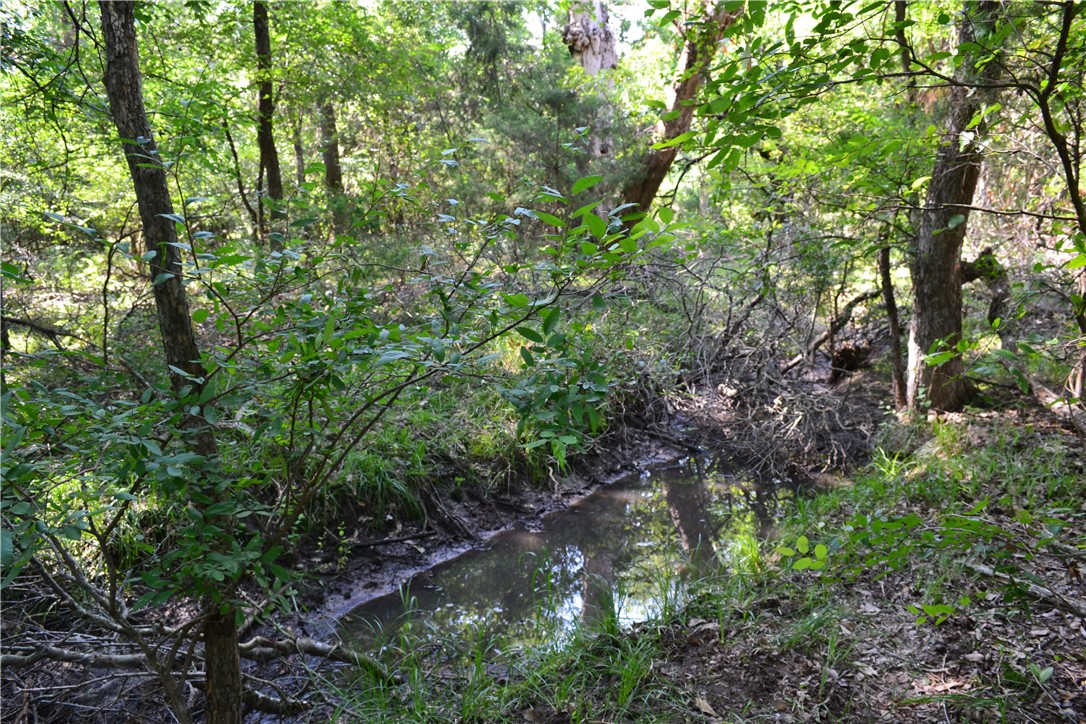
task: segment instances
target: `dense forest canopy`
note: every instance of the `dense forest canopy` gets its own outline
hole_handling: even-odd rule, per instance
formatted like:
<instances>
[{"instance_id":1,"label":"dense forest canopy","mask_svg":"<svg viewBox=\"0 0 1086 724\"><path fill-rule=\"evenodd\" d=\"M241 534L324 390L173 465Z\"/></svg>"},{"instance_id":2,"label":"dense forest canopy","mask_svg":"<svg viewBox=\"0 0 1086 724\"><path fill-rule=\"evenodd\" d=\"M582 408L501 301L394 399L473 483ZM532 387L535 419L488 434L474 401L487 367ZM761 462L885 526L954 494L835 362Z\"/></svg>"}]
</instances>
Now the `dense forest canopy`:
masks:
<instances>
[{"instance_id":1,"label":"dense forest canopy","mask_svg":"<svg viewBox=\"0 0 1086 724\"><path fill-rule=\"evenodd\" d=\"M463 533L443 501L460 486L550 480L610 430L662 422L668 395L720 389L750 433L742 439L753 465L769 477L848 466L857 450L819 436L842 412L818 403L820 393L862 366L884 370L887 404L907 415L954 410L995 391L1013 390L1082 411L1086 394L1086 214L1081 181L1086 10L1081 3L633 0L192 2L8 2L1 8L0 239L2 246L3 461L2 558L5 603L36 624L5 635L5 672L43 660L78 661L147 671L176 720L240 721L244 708L287 707L246 674L239 657L296 651L338 657L385 677L380 661L307 639L245 640L251 625L288 606L304 566L298 553L336 531L378 535L409 519ZM63 643L46 635L58 623L39 608L43 590L86 640ZM124 646L94 649L107 636Z\"/></svg>"}]
</instances>

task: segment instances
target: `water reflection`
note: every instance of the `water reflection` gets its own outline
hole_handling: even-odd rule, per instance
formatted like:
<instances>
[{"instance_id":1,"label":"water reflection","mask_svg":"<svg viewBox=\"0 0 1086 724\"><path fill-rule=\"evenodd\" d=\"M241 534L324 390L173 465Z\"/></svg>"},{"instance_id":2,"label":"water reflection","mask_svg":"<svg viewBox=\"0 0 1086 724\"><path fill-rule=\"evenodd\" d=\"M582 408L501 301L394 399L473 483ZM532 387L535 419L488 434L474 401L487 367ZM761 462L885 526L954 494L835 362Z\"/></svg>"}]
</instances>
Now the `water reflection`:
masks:
<instances>
[{"instance_id":1,"label":"water reflection","mask_svg":"<svg viewBox=\"0 0 1086 724\"><path fill-rule=\"evenodd\" d=\"M680 466L603 488L574 507L548 518L541 531L518 529L495 537L484 550L473 551L414 578L402 591L361 605L341 620L341 636L356 643L374 647L407 624L413 634L438 641L451 637L501 637L519 644L559 643L578 626L626 625L658 615L663 607L677 602L690 579L757 565L757 540L768 534L782 493L776 486L760 484L714 461L691 459Z\"/></svg>"}]
</instances>

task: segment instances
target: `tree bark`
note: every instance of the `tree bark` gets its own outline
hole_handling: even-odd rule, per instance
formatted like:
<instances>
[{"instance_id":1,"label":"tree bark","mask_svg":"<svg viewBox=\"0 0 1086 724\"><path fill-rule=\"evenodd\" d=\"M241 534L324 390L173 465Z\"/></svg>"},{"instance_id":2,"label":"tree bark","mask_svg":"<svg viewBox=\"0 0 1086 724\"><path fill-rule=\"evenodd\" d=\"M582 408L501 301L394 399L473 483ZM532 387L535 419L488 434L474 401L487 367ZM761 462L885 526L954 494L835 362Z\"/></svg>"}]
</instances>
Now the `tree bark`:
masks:
<instances>
[{"instance_id":1,"label":"tree bark","mask_svg":"<svg viewBox=\"0 0 1086 724\"><path fill-rule=\"evenodd\" d=\"M206 375L192 328L182 274L182 259L174 220L169 217L174 215L166 171L157 150L144 104L133 7L131 3L101 1L100 5L106 49L106 68L104 80L109 98L111 113L123 145L134 187L147 248L155 253L150 262L152 273L152 288L166 361L170 367L182 370L185 375L170 369L170 379L175 392L191 382L190 378L202 378Z\"/></svg>"},{"instance_id":2,"label":"tree bark","mask_svg":"<svg viewBox=\"0 0 1086 724\"><path fill-rule=\"evenodd\" d=\"M327 100L320 107L320 133L322 160L325 167L324 184L329 196L333 234L338 235L349 229L350 216L343 196L344 191L335 108L331 100Z\"/></svg>"},{"instance_id":3,"label":"tree bark","mask_svg":"<svg viewBox=\"0 0 1086 724\"><path fill-rule=\"evenodd\" d=\"M895 406L899 411L907 406L907 400L905 367L901 347L901 327L891 275L891 268L890 247L886 245L880 248L878 261L882 295L887 315L889 327L893 395L895 400Z\"/></svg>"},{"instance_id":4,"label":"tree bark","mask_svg":"<svg viewBox=\"0 0 1086 724\"><path fill-rule=\"evenodd\" d=\"M266 1L256 0L253 6L253 19L258 77L258 123L257 138L260 155L260 165L266 180L266 193L268 198L272 200L272 219L282 218L281 202L284 198L280 164L274 139L273 124L275 106L271 70L272 66L268 11Z\"/></svg>"},{"instance_id":5,"label":"tree bark","mask_svg":"<svg viewBox=\"0 0 1086 724\"><path fill-rule=\"evenodd\" d=\"M959 70L957 83L951 88L945 127L938 150L918 231L912 273L914 296L910 334L907 391L908 405L913 411L928 407L941 410L956 410L965 402L967 391L963 375L964 367L960 354L937 366L927 364L925 356L942 345L953 350L961 338L962 326L960 257L968 223L969 209L980 173L982 154L973 134L966 135L969 123L981 108L985 94L975 86L976 82L993 81L998 64L990 61L978 76L973 67L981 53L969 53ZM967 2L960 29L960 45L973 44L991 30L1000 3L991 0Z\"/></svg>"},{"instance_id":6,"label":"tree bark","mask_svg":"<svg viewBox=\"0 0 1086 724\"><path fill-rule=\"evenodd\" d=\"M321 117L320 129L322 158L325 168L325 185L327 190L334 194L343 194L342 168L340 158L338 133L334 106L330 100L322 104L320 111Z\"/></svg>"},{"instance_id":7,"label":"tree bark","mask_svg":"<svg viewBox=\"0 0 1086 724\"><path fill-rule=\"evenodd\" d=\"M305 173L305 164L304 149L302 139L302 123L300 117L294 117L292 125L292 148L294 156L295 173L297 186L300 187L306 182Z\"/></svg>"},{"instance_id":8,"label":"tree bark","mask_svg":"<svg viewBox=\"0 0 1086 724\"><path fill-rule=\"evenodd\" d=\"M689 131L697 106L696 100L718 47L727 30L739 17L741 10L729 12L721 9L711 11L705 7L706 17L700 22L687 23L682 64L683 73L674 90L666 121L660 123L657 130L658 142L671 140ZM643 159L640 171L624 190L622 196L623 204L635 204L635 210L644 213L648 211L679 151L678 145L650 150Z\"/></svg>"},{"instance_id":9,"label":"tree bark","mask_svg":"<svg viewBox=\"0 0 1086 724\"><path fill-rule=\"evenodd\" d=\"M569 22L563 32L563 39L572 56L590 77L597 77L603 72L615 69L619 63L615 36L609 25L609 15L602 0L575 0L569 8ZM589 160L613 156L613 140L611 136L611 106L606 94L601 87L599 94L601 106L595 117L588 122L591 127L588 151ZM613 89L613 79L607 76L606 89Z\"/></svg>"},{"instance_id":10,"label":"tree bark","mask_svg":"<svg viewBox=\"0 0 1086 724\"><path fill-rule=\"evenodd\" d=\"M154 141L142 94L142 86L133 2L99 2L106 53L105 84L114 121L123 144L136 196L146 245L156 253L151 260L153 293L164 353L174 394L180 397L184 387L189 386L198 396L206 375L193 329L182 279L183 270L167 176ZM237 658L237 629L217 622L219 617L228 617L233 621L233 606L207 601L204 605L210 616L205 631L205 652L210 684L211 672L215 672L216 699L209 698L207 720L210 724L241 724L241 673ZM219 457L214 437L199 418L189 418L184 423L193 432L192 445L196 452L211 461Z\"/></svg>"},{"instance_id":11,"label":"tree bark","mask_svg":"<svg viewBox=\"0 0 1086 724\"><path fill-rule=\"evenodd\" d=\"M206 673L207 720L209 724L241 724L243 692L239 651L239 634L233 606L228 606L225 610L209 605L204 630Z\"/></svg>"}]
</instances>

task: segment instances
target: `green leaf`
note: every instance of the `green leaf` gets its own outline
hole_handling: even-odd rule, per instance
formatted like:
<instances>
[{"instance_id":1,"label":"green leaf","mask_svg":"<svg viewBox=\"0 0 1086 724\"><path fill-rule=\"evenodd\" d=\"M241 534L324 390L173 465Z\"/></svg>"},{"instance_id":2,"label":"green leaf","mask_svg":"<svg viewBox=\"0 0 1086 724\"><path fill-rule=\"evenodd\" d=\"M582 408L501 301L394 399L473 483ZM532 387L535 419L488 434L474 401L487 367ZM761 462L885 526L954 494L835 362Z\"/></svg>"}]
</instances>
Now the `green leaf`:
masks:
<instances>
[{"instance_id":1,"label":"green leaf","mask_svg":"<svg viewBox=\"0 0 1086 724\"><path fill-rule=\"evenodd\" d=\"M544 338L540 333L529 327L520 326L515 329L520 335L533 342L539 344L544 344Z\"/></svg>"},{"instance_id":2,"label":"green leaf","mask_svg":"<svg viewBox=\"0 0 1086 724\"><path fill-rule=\"evenodd\" d=\"M593 186L602 181L603 177L602 175L594 175L578 179L573 185L570 194L575 195Z\"/></svg>"},{"instance_id":3,"label":"green leaf","mask_svg":"<svg viewBox=\"0 0 1086 724\"><path fill-rule=\"evenodd\" d=\"M956 350L952 350L925 356L924 361L929 366L937 366L945 363L954 358L959 354Z\"/></svg>"},{"instance_id":4,"label":"green leaf","mask_svg":"<svg viewBox=\"0 0 1086 724\"><path fill-rule=\"evenodd\" d=\"M525 347L521 347L519 351L522 358L526 365L531 366L535 366L535 361L533 356L529 350Z\"/></svg>"},{"instance_id":5,"label":"green leaf","mask_svg":"<svg viewBox=\"0 0 1086 724\"><path fill-rule=\"evenodd\" d=\"M506 303L513 307L521 308L529 306L530 298L526 295L522 293L517 293L515 294L508 294L504 296Z\"/></svg>"},{"instance_id":6,"label":"green leaf","mask_svg":"<svg viewBox=\"0 0 1086 724\"><path fill-rule=\"evenodd\" d=\"M958 214L953 216L948 220L946 229L953 229L965 222L966 218L964 214Z\"/></svg>"},{"instance_id":7,"label":"green leaf","mask_svg":"<svg viewBox=\"0 0 1086 724\"><path fill-rule=\"evenodd\" d=\"M0 274L3 278L8 279L17 283L31 283L32 280L24 276L17 265L7 262L2 262L0 265Z\"/></svg>"},{"instance_id":8,"label":"green leaf","mask_svg":"<svg viewBox=\"0 0 1086 724\"><path fill-rule=\"evenodd\" d=\"M553 227L560 229L565 228L566 224L563 220L558 217L548 213L540 211L534 211L534 215L541 221Z\"/></svg>"},{"instance_id":9,"label":"green leaf","mask_svg":"<svg viewBox=\"0 0 1086 724\"><path fill-rule=\"evenodd\" d=\"M1065 269L1072 270L1086 267L1086 254L1080 253L1067 262Z\"/></svg>"},{"instance_id":10,"label":"green leaf","mask_svg":"<svg viewBox=\"0 0 1086 724\"><path fill-rule=\"evenodd\" d=\"M809 539L805 536L800 536L796 542L796 547L799 552L805 554L809 552L810 548Z\"/></svg>"},{"instance_id":11,"label":"green leaf","mask_svg":"<svg viewBox=\"0 0 1086 724\"><path fill-rule=\"evenodd\" d=\"M587 213L584 217L585 224L588 226L592 234L598 239L602 239L607 234L607 224L602 218L592 213Z\"/></svg>"},{"instance_id":12,"label":"green leaf","mask_svg":"<svg viewBox=\"0 0 1086 724\"><path fill-rule=\"evenodd\" d=\"M209 316L209 310L205 309L196 309L192 314L192 318L193 322L199 324L204 322Z\"/></svg>"},{"instance_id":13,"label":"green leaf","mask_svg":"<svg viewBox=\"0 0 1086 724\"><path fill-rule=\"evenodd\" d=\"M552 333L560 317L560 310L556 308L551 310L544 321L543 328L543 333L549 335Z\"/></svg>"},{"instance_id":14,"label":"green leaf","mask_svg":"<svg viewBox=\"0 0 1086 724\"><path fill-rule=\"evenodd\" d=\"M821 561L825 561L828 556L828 547L823 544L817 544L814 549L815 557Z\"/></svg>"}]
</instances>

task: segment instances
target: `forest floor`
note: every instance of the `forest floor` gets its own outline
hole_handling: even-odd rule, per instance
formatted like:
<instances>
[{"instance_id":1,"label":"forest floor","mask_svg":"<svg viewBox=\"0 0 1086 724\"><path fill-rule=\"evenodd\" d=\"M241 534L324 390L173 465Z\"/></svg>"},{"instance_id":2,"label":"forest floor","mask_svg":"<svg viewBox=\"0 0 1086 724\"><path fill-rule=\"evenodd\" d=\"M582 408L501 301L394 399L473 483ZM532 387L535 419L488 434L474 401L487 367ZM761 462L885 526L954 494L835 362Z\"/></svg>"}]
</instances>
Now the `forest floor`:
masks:
<instances>
[{"instance_id":1,"label":"forest floor","mask_svg":"<svg viewBox=\"0 0 1086 724\"><path fill-rule=\"evenodd\" d=\"M501 661L481 656L468 675L450 675L450 660L387 661L397 684L348 678L346 672L297 654L249 671L270 684L266 692L307 699L313 708L289 717L253 714L247 721L497 721L560 724L567 722L1086 721L1086 590L1080 568L1086 553L1086 445L1080 432L1031 398L1005 396L961 413L901 424L888 410L885 379L865 371L833 387L813 379L758 390L760 406L732 380L716 380L657 402L653 425L619 427L592 455L584 455L571 475L498 489L463 485L427 500L427 520L393 525L377 540L350 538L300 554L298 565L310 571L299 591L296 614L273 618L278 631L329 640L337 618L363 601L392 589L415 573L462 552L517 523L534 522L620 477L700 450L733 455L766 477L789 476L804 485L752 565L707 576L691 588L692 598L673 616L581 639L562 651L520 652ZM130 688L127 721L167 721L152 692ZM77 669L42 678L41 686L71 685ZM93 714L87 721L118 721Z\"/></svg>"}]
</instances>

